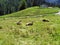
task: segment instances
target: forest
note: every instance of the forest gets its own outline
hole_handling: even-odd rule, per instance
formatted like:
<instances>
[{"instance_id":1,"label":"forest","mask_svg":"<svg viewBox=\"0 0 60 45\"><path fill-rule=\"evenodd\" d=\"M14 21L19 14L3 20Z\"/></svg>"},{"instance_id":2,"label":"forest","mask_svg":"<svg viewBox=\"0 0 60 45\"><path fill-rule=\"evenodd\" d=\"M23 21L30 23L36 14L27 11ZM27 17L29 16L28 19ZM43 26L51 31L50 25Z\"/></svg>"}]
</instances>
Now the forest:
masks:
<instances>
[{"instance_id":1,"label":"forest","mask_svg":"<svg viewBox=\"0 0 60 45\"><path fill-rule=\"evenodd\" d=\"M8 14L19 11L20 10L33 6L39 6L44 3L46 3L48 5L52 5L54 3L57 4L56 2L60 2L58 0L56 1L57 0L54 1L50 0L52 1L47 0L0 0L0 15ZM49 1L50 3L48 3ZM50 2L54 2L52 3Z\"/></svg>"},{"instance_id":2,"label":"forest","mask_svg":"<svg viewBox=\"0 0 60 45\"><path fill-rule=\"evenodd\" d=\"M29 1L26 0L0 0L0 15L7 14L14 12L24 9L24 8L27 8L28 5L27 5L27 2L29 3ZM32 4L31 5L29 4L30 7ZM26 2L27 1L27 2Z\"/></svg>"}]
</instances>

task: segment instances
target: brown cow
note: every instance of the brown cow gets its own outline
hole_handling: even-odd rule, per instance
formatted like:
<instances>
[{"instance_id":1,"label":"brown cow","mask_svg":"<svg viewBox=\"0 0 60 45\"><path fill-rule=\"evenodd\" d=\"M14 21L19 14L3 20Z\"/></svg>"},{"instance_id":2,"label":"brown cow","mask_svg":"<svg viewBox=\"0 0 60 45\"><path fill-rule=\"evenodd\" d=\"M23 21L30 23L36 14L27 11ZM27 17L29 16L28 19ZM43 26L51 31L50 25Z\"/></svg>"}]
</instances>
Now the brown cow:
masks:
<instances>
[{"instance_id":1,"label":"brown cow","mask_svg":"<svg viewBox=\"0 0 60 45\"><path fill-rule=\"evenodd\" d=\"M49 22L49 20L45 19L41 20L44 22Z\"/></svg>"},{"instance_id":2,"label":"brown cow","mask_svg":"<svg viewBox=\"0 0 60 45\"><path fill-rule=\"evenodd\" d=\"M26 26L32 26L33 25L33 21L31 22L26 23Z\"/></svg>"},{"instance_id":3,"label":"brown cow","mask_svg":"<svg viewBox=\"0 0 60 45\"><path fill-rule=\"evenodd\" d=\"M21 25L21 20L16 23L17 25Z\"/></svg>"}]
</instances>

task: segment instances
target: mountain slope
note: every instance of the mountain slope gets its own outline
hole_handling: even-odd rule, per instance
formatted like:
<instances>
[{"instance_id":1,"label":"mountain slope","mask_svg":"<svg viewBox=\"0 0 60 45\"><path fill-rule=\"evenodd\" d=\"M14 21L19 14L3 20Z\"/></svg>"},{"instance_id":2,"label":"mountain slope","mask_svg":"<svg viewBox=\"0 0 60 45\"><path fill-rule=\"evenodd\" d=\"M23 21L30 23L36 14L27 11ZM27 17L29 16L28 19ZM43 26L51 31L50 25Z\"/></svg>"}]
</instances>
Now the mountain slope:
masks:
<instances>
[{"instance_id":1,"label":"mountain slope","mask_svg":"<svg viewBox=\"0 0 60 45\"><path fill-rule=\"evenodd\" d=\"M60 45L59 41L60 43L60 16L58 15L56 15L54 14L60 10L57 8L43 8L45 9L41 8L40 9L37 7L31 7L33 8L29 8L19 12L11 14L5 16L1 16L0 19L0 45ZM26 26L27 23L32 22L33 20L33 25L31 25L29 26L30 25ZM21 19L21 23L20 25L18 24L17 26L17 21L18 23ZM48 21L43 21L46 20Z\"/></svg>"},{"instance_id":2,"label":"mountain slope","mask_svg":"<svg viewBox=\"0 0 60 45\"><path fill-rule=\"evenodd\" d=\"M19 17L23 16L21 17L28 16L41 15L50 14L55 13L59 11L59 8L55 7L56 8L47 8L35 7L30 7L32 8L28 8L18 12L7 15L1 16L4 17Z\"/></svg>"}]
</instances>

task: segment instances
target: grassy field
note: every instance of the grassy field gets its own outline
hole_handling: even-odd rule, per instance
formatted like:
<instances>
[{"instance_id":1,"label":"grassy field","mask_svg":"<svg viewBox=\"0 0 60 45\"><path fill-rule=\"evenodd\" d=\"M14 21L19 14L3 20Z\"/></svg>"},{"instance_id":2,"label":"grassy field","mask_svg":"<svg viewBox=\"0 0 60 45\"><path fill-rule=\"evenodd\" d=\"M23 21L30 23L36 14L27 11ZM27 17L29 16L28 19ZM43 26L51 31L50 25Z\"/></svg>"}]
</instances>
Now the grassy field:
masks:
<instances>
[{"instance_id":1,"label":"grassy field","mask_svg":"<svg viewBox=\"0 0 60 45\"><path fill-rule=\"evenodd\" d=\"M59 15L55 15L55 13L57 13L60 9L58 8L42 8L36 7L33 7L26 9L18 12L3 16L0 16L0 45L60 45L60 16ZM30 22L33 21L33 25L31 26L26 26L26 23ZM21 19L21 25L17 25L17 22L20 21ZM49 21L50 22L45 22L43 21L44 19Z\"/></svg>"}]
</instances>

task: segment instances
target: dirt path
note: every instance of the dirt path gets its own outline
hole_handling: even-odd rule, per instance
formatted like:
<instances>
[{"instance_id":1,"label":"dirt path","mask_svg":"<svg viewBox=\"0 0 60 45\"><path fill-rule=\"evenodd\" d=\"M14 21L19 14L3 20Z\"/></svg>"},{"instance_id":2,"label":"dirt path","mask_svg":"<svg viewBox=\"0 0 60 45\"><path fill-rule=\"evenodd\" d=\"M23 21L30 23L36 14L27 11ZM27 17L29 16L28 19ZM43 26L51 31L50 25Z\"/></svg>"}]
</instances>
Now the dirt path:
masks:
<instances>
[{"instance_id":1,"label":"dirt path","mask_svg":"<svg viewBox=\"0 0 60 45\"><path fill-rule=\"evenodd\" d=\"M60 11L54 14L59 15L60 15Z\"/></svg>"}]
</instances>

